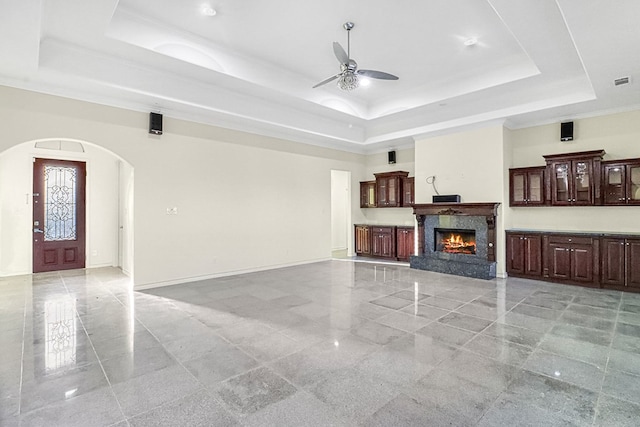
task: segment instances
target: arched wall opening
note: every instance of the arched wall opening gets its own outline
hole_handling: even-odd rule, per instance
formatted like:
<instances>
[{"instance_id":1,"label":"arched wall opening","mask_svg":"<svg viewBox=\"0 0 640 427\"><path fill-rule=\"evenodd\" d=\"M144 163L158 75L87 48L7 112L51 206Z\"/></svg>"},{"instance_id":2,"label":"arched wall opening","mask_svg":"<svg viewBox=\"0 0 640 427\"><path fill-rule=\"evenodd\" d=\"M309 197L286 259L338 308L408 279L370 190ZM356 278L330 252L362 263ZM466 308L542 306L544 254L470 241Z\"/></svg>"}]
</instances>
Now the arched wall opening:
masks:
<instances>
[{"instance_id":1,"label":"arched wall opening","mask_svg":"<svg viewBox=\"0 0 640 427\"><path fill-rule=\"evenodd\" d=\"M86 193L86 268L93 268L111 266L118 267L133 279L134 270L133 213L134 170L132 165L114 153L88 141L60 138L48 138L29 141L17 144L0 153L0 261L0 276L8 276L33 273L32 221L33 207L33 158L40 158L81 161L87 164Z\"/></svg>"}]
</instances>

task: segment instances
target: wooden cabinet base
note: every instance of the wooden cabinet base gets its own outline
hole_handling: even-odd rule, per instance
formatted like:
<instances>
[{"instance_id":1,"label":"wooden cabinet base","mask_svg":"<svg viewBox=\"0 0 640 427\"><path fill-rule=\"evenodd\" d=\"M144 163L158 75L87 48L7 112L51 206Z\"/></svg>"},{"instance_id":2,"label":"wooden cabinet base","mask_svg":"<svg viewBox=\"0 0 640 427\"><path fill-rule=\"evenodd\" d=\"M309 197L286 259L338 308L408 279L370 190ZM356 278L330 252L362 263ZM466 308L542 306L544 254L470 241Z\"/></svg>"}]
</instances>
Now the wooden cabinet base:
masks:
<instances>
[{"instance_id":1,"label":"wooden cabinet base","mask_svg":"<svg viewBox=\"0 0 640 427\"><path fill-rule=\"evenodd\" d=\"M640 292L640 236L611 234L543 232L542 231L506 231L506 272L511 277L528 278L552 282L596 288L619 290L629 292Z\"/></svg>"},{"instance_id":2,"label":"wooden cabinet base","mask_svg":"<svg viewBox=\"0 0 640 427\"><path fill-rule=\"evenodd\" d=\"M379 225L366 225L358 224L354 226L355 244L355 251L357 256L363 256L382 259L404 261L408 261L414 250L414 227Z\"/></svg>"}]
</instances>

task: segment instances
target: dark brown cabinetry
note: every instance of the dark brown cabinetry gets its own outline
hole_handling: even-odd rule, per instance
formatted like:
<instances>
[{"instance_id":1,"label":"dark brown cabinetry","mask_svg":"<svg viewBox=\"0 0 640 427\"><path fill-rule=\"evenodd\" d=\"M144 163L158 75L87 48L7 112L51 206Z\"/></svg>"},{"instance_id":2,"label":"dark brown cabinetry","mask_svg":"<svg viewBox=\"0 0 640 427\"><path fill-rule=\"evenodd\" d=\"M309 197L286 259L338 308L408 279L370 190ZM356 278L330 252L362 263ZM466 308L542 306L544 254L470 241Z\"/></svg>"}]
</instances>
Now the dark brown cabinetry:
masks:
<instances>
[{"instance_id":1,"label":"dark brown cabinetry","mask_svg":"<svg viewBox=\"0 0 640 427\"><path fill-rule=\"evenodd\" d=\"M365 225L355 225L355 251L357 255L371 255L371 240L370 227Z\"/></svg>"},{"instance_id":2,"label":"dark brown cabinetry","mask_svg":"<svg viewBox=\"0 0 640 427\"><path fill-rule=\"evenodd\" d=\"M396 258L396 244L395 227L389 226L380 227L378 226L371 226L371 255L379 257L392 258Z\"/></svg>"},{"instance_id":3,"label":"dark brown cabinetry","mask_svg":"<svg viewBox=\"0 0 640 427\"><path fill-rule=\"evenodd\" d=\"M408 172L402 171L375 173L376 181L364 181L360 182L360 208L405 207L411 207L415 203L414 198L414 177L408 177Z\"/></svg>"},{"instance_id":4,"label":"dark brown cabinetry","mask_svg":"<svg viewBox=\"0 0 640 427\"><path fill-rule=\"evenodd\" d=\"M540 206L545 204L545 194L544 190L545 184L545 167L533 167L531 168L518 168L509 170L510 188L510 206Z\"/></svg>"},{"instance_id":5,"label":"dark brown cabinetry","mask_svg":"<svg viewBox=\"0 0 640 427\"><path fill-rule=\"evenodd\" d=\"M410 256L414 254L414 227L397 227L396 234L396 255L398 260L407 261L409 260Z\"/></svg>"},{"instance_id":6,"label":"dark brown cabinetry","mask_svg":"<svg viewBox=\"0 0 640 427\"><path fill-rule=\"evenodd\" d=\"M549 179L548 197L552 205L562 206L571 205L589 205L600 204L600 182L601 160L604 154L604 149L586 152L550 155L543 156L546 160Z\"/></svg>"},{"instance_id":7,"label":"dark brown cabinetry","mask_svg":"<svg viewBox=\"0 0 640 427\"><path fill-rule=\"evenodd\" d=\"M367 208L376 207L376 181L365 181L360 183L360 208Z\"/></svg>"},{"instance_id":8,"label":"dark brown cabinetry","mask_svg":"<svg viewBox=\"0 0 640 427\"><path fill-rule=\"evenodd\" d=\"M394 260L407 261L414 251L414 228L407 226L396 226L362 225L354 225L355 251L356 255L393 259Z\"/></svg>"},{"instance_id":9,"label":"dark brown cabinetry","mask_svg":"<svg viewBox=\"0 0 640 427\"><path fill-rule=\"evenodd\" d=\"M640 159L631 159L627 160L613 161L602 162L602 184L603 204L608 205L640 205Z\"/></svg>"},{"instance_id":10,"label":"dark brown cabinetry","mask_svg":"<svg viewBox=\"0 0 640 427\"><path fill-rule=\"evenodd\" d=\"M602 277L601 282L603 287L614 289L640 291L640 238L633 238L611 237L602 239L601 243L602 257Z\"/></svg>"},{"instance_id":11,"label":"dark brown cabinetry","mask_svg":"<svg viewBox=\"0 0 640 427\"><path fill-rule=\"evenodd\" d=\"M506 244L507 250L506 269L508 274L515 276L530 277L534 277L538 278L542 276L542 237L539 235L508 232Z\"/></svg>"},{"instance_id":12,"label":"dark brown cabinetry","mask_svg":"<svg viewBox=\"0 0 640 427\"><path fill-rule=\"evenodd\" d=\"M398 207L402 206L402 187L403 179L408 176L408 172L397 171L399 172L390 172L374 174L376 178L376 192L377 200L376 207Z\"/></svg>"},{"instance_id":13,"label":"dark brown cabinetry","mask_svg":"<svg viewBox=\"0 0 640 427\"><path fill-rule=\"evenodd\" d=\"M547 281L635 292L640 292L640 235L633 235L598 233L571 233L511 230L506 232L506 269L509 276L536 278Z\"/></svg>"},{"instance_id":14,"label":"dark brown cabinetry","mask_svg":"<svg viewBox=\"0 0 640 427\"><path fill-rule=\"evenodd\" d=\"M599 240L591 237L568 235L547 235L543 238L545 245L544 276L555 280L572 282L590 286L597 286L598 282L599 263L598 262L599 256L598 252Z\"/></svg>"},{"instance_id":15,"label":"dark brown cabinetry","mask_svg":"<svg viewBox=\"0 0 640 427\"><path fill-rule=\"evenodd\" d=\"M402 207L410 207L414 205L415 201L415 195L414 197L415 189L415 177L407 177L402 179L402 186L403 190L402 199Z\"/></svg>"}]
</instances>

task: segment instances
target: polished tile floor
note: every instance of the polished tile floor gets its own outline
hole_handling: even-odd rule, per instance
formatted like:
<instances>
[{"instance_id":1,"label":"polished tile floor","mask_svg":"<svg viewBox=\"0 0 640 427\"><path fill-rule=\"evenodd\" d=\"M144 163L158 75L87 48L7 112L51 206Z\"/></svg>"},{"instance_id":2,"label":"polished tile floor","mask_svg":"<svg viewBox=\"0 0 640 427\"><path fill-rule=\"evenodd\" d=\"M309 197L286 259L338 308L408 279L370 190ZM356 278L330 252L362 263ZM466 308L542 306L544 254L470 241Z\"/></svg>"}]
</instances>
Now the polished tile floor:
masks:
<instances>
[{"instance_id":1,"label":"polished tile floor","mask_svg":"<svg viewBox=\"0 0 640 427\"><path fill-rule=\"evenodd\" d=\"M130 281L115 268L41 274L0 279L0 425L7 426L417 426L640 426L640 295L595 290L517 279L484 281L413 270L401 265L381 265L334 260L320 263L136 292L130 290Z\"/></svg>"}]
</instances>

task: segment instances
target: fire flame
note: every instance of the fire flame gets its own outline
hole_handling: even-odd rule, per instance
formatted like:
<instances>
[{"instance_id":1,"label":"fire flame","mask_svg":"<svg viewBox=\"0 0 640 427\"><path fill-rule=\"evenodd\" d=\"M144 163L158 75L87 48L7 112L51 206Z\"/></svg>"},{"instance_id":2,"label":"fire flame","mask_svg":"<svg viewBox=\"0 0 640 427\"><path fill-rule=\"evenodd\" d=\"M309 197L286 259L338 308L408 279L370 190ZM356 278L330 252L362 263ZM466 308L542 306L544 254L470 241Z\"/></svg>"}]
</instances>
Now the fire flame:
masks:
<instances>
[{"instance_id":1,"label":"fire flame","mask_svg":"<svg viewBox=\"0 0 640 427\"><path fill-rule=\"evenodd\" d=\"M449 238L443 238L441 242L443 246L443 252L452 253L475 254L476 248L475 241L471 240L466 242L461 235L452 233Z\"/></svg>"}]
</instances>

